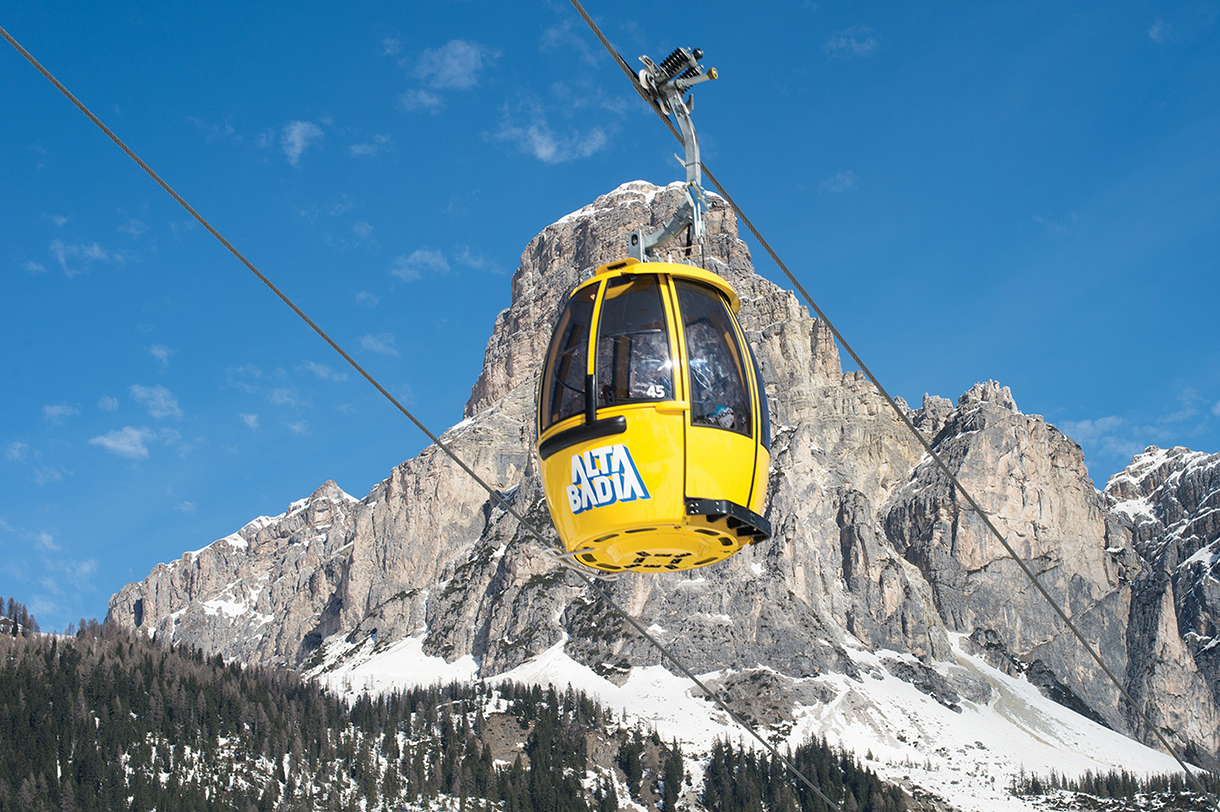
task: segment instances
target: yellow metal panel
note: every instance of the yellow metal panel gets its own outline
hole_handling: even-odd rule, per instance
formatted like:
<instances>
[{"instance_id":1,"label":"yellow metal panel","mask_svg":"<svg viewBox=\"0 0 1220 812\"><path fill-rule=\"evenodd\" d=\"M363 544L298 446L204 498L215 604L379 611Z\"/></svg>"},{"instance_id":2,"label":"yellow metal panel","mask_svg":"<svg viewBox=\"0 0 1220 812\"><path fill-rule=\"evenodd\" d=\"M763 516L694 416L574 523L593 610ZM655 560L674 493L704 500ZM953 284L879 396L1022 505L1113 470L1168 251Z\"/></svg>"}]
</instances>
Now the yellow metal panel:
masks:
<instances>
[{"instance_id":1,"label":"yellow metal panel","mask_svg":"<svg viewBox=\"0 0 1220 812\"><path fill-rule=\"evenodd\" d=\"M579 549L600 537L635 527L682 523L685 517L681 468L684 455L683 419L681 414L660 413L649 404L602 409L599 418L623 414L627 422L626 432L573 445L554 454L542 463L544 484L555 525L569 550Z\"/></svg>"},{"instance_id":2,"label":"yellow metal panel","mask_svg":"<svg viewBox=\"0 0 1220 812\"><path fill-rule=\"evenodd\" d=\"M691 498L726 499L743 506L748 506L754 472L755 454L755 441L751 438L728 430L695 425L689 426L687 436L686 491Z\"/></svg>"}]
</instances>

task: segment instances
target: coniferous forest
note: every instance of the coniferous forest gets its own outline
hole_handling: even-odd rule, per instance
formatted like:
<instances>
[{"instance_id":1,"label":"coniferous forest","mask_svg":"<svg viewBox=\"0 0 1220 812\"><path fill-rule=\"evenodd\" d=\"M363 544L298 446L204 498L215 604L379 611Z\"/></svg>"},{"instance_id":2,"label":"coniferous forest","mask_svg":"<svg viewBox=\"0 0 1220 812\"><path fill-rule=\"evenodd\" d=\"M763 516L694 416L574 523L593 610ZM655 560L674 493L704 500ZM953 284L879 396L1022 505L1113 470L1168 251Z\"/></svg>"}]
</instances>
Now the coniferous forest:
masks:
<instances>
[{"instance_id":1,"label":"coniferous forest","mask_svg":"<svg viewBox=\"0 0 1220 812\"><path fill-rule=\"evenodd\" d=\"M715 742L697 787L681 748L640 727L624 728L606 708L582 693L508 683L444 684L345 702L291 671L248 667L179 646L163 647L146 638L89 620L65 635L42 634L28 609L11 599L0 603L0 812L183 812L301 810L451 810L459 812L607 812L625 808L655 812L829 812L832 808L789 773L779 759L728 741ZM844 812L901 812L912 799L822 740L806 742L787 756ZM1143 779L1124 773L1073 780L1022 775L1009 790L1016 795L1083 794L1099 809L1141 808L1149 793L1160 797L1162 809L1193 809L1198 801L1176 777Z\"/></svg>"},{"instance_id":2,"label":"coniferous forest","mask_svg":"<svg viewBox=\"0 0 1220 812\"><path fill-rule=\"evenodd\" d=\"M679 747L642 728L622 729L602 706L581 693L513 684L452 684L357 699L351 706L292 672L246 667L180 647L168 647L89 620L72 635L42 635L23 606L10 601L4 635L0 636L0 811L41 812L255 810L495 809L504 812L613 812L631 802L659 812L705 806L718 812L771 809L787 812L824 809L819 800L798 789L778 764L728 743L717 743L703 787L694 787ZM848 809L903 809L903 795L825 744L811 744L794 754L803 769L826 780L826 791Z\"/></svg>"}]
</instances>

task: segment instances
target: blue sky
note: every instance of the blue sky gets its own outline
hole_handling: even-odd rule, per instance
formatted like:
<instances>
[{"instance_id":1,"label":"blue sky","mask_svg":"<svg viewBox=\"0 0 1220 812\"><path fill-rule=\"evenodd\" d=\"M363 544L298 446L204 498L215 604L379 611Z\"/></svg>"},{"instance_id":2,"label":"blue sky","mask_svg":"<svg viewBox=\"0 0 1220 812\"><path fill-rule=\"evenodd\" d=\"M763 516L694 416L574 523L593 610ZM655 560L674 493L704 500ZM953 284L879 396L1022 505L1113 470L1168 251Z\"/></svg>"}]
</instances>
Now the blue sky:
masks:
<instances>
[{"instance_id":1,"label":"blue sky","mask_svg":"<svg viewBox=\"0 0 1220 812\"><path fill-rule=\"evenodd\" d=\"M978 380L999 379L1027 412L1042 414L1081 442L1097 485L1148 444L1220 451L1220 329L1217 311L1220 204L1220 3L826 4L659 4L622 1L588 6L625 57L662 57L678 44L703 48L722 79L699 89L695 116L705 159L891 391L917 403L925 391L954 398ZM459 420L496 313L509 304L509 278L527 241L548 224L628 180L676 181L673 142L563 1L318 4L14 2L6 4L0 22L298 303L437 432ZM46 629L104 614L109 594L152 569L308 494L328 478L359 498L425 440L7 45L0 49L0 301L0 392L0 594L25 601ZM752 244L760 273L780 275Z\"/></svg>"}]
</instances>

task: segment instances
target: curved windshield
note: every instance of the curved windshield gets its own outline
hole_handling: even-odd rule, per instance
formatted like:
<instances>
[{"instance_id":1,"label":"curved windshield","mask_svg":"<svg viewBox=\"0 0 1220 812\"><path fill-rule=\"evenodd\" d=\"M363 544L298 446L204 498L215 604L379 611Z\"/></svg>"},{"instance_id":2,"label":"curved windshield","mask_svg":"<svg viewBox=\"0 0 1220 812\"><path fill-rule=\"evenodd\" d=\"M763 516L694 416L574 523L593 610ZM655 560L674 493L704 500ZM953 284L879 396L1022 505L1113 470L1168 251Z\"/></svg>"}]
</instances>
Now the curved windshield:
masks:
<instances>
[{"instance_id":1,"label":"curved windshield","mask_svg":"<svg viewBox=\"0 0 1220 812\"><path fill-rule=\"evenodd\" d=\"M611 282L604 296L598 321L598 339L596 363L598 387L598 405L602 407L625 403L673 399L673 371L665 312L657 277L649 275L633 278L624 278Z\"/></svg>"},{"instance_id":2,"label":"curved windshield","mask_svg":"<svg viewBox=\"0 0 1220 812\"><path fill-rule=\"evenodd\" d=\"M717 291L700 284L677 279L676 284L684 328L690 380L692 425L713 427L753 436L750 402L742 353L735 334L732 316L723 297Z\"/></svg>"},{"instance_id":3,"label":"curved windshield","mask_svg":"<svg viewBox=\"0 0 1220 812\"><path fill-rule=\"evenodd\" d=\"M582 413L585 408L585 390L588 344L596 286L591 285L573 296L560 318L550 345L544 379L544 389L540 400L543 430L562 420Z\"/></svg>"}]
</instances>

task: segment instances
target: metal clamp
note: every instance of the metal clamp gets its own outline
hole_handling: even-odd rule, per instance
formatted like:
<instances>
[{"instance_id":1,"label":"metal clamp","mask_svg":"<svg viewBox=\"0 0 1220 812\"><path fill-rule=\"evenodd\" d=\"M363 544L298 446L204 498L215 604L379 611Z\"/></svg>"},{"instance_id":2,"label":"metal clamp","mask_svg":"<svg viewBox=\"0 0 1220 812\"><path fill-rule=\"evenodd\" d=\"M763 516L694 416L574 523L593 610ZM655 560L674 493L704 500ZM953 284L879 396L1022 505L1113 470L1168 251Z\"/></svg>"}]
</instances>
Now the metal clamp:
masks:
<instances>
[{"instance_id":1,"label":"metal clamp","mask_svg":"<svg viewBox=\"0 0 1220 812\"><path fill-rule=\"evenodd\" d=\"M698 61L704 55L700 49L677 48L659 66L646 56L639 57L644 66L637 74L640 89L662 113L676 118L685 150L686 190L683 202L665 226L649 234L640 230L630 234L628 255L643 262L655 259L658 248L689 229L693 240L701 241L705 234L700 205L705 199L700 185L701 171L698 142L691 116L693 108L693 95L683 101L683 95L695 85L719 77L715 67L705 71Z\"/></svg>"}]
</instances>

